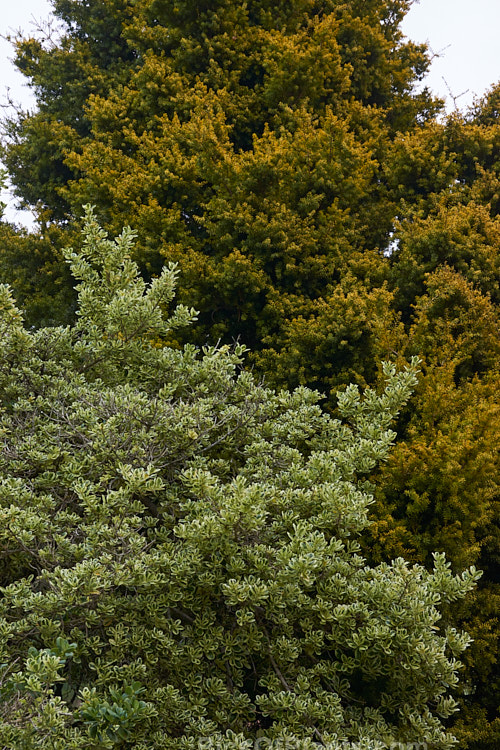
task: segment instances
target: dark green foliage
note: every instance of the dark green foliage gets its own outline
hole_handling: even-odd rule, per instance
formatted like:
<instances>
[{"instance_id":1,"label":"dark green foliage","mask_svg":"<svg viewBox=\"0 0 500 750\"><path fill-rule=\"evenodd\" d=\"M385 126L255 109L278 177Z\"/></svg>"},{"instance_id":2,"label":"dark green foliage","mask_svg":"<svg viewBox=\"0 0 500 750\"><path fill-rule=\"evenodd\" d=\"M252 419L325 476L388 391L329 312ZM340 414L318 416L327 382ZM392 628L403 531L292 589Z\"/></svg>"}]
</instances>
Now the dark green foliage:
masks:
<instances>
[{"instance_id":1,"label":"dark green foliage","mask_svg":"<svg viewBox=\"0 0 500 750\"><path fill-rule=\"evenodd\" d=\"M277 4L260 0L246 4L143 1L132 4L107 0L80 5L56 0L53 8L68 30L60 42L45 49L34 39L18 42L18 63L32 80L39 95L40 112L10 122L4 157L19 195L28 203L40 205L48 219L73 221L87 200L98 205L102 221L114 233L133 216L140 238L136 256L145 274L158 273L164 258L180 263L179 297L200 310L199 342L244 339L266 370L269 358L284 353L276 376L282 381L315 382L326 388L355 378L368 381L379 354L376 334L367 323L373 303L362 304L344 345L346 355L323 376L322 364L300 362L301 321L305 320L328 358L337 341L324 334L324 307L340 293L362 300L386 275L384 255L393 222L394 205L384 180L384 167L395 131L418 128L436 108L428 94L414 95L412 88L428 65L425 49L404 40L398 26L409 5L406 0L347 3L305 1ZM390 317L387 294L374 292L383 315Z\"/></svg>"}]
</instances>

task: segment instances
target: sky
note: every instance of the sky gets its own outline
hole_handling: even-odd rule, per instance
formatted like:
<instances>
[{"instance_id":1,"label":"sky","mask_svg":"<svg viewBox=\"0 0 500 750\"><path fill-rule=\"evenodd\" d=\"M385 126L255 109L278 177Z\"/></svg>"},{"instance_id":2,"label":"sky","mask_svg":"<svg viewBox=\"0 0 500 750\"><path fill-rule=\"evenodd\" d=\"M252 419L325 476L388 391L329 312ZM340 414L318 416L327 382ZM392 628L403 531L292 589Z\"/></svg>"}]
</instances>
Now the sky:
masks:
<instances>
[{"instance_id":1,"label":"sky","mask_svg":"<svg viewBox=\"0 0 500 750\"><path fill-rule=\"evenodd\" d=\"M425 82L433 91L447 100L447 109L451 110L456 106L460 109L466 109L476 97L480 97L494 84L500 81L500 0L422 0L414 4L403 22L402 29L406 36L417 42L427 42L434 56L430 72Z\"/></svg>"},{"instance_id":2,"label":"sky","mask_svg":"<svg viewBox=\"0 0 500 750\"><path fill-rule=\"evenodd\" d=\"M433 55L431 70L425 82L435 93L446 99L447 109L466 109L476 97L481 97L492 85L500 80L500 0L417 0L404 20L402 29L406 36L417 42L428 42ZM0 35L5 36L19 29L26 33L32 32L35 23L51 17L51 0L1 0L3 6L0 15ZM34 105L31 92L11 62L12 50L7 42L0 38L0 105L6 104L8 90L12 98L26 108ZM7 203L6 218L10 221L18 222L28 226L32 224L31 214L15 210L15 202L6 192L1 197Z\"/></svg>"}]
</instances>

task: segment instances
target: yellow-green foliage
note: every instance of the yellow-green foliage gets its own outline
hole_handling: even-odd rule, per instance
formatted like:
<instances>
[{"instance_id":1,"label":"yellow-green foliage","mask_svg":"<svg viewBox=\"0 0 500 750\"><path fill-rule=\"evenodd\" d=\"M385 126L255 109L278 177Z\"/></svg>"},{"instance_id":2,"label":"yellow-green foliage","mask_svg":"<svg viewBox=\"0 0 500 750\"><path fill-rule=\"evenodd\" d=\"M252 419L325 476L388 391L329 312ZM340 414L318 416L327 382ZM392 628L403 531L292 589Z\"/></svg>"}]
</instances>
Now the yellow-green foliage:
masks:
<instances>
[{"instance_id":1,"label":"yellow-green foliage","mask_svg":"<svg viewBox=\"0 0 500 750\"><path fill-rule=\"evenodd\" d=\"M500 557L499 503L499 466L500 402L498 386L500 371L500 320L498 307L457 272L447 266L427 276L425 294L418 299L406 346L406 354L418 351L422 359L422 373L407 421L405 438L399 441L377 479L377 522L369 529L366 549L377 559L397 555L426 564L431 560L431 552L437 549L445 551L455 568L474 563L484 569L484 577L475 599L455 610L475 640L467 659L469 687L462 700L462 715L456 728L464 745L473 748L494 748L500 734L497 716L498 685L498 610L500 603L497 574Z\"/></svg>"},{"instance_id":2,"label":"yellow-green foliage","mask_svg":"<svg viewBox=\"0 0 500 750\"><path fill-rule=\"evenodd\" d=\"M132 219L140 237L135 256L146 275L157 273L165 259L180 263L179 299L199 309L198 342L242 339L255 353L255 361L266 370L275 353L284 353L276 371L277 382L318 382L324 389L350 380L369 381L379 354L376 325L371 324L374 306L388 319L390 296L372 286L381 286L388 268L383 253L388 244L395 207L384 180L385 166L395 132L416 129L437 110L428 93L414 95L412 87L429 65L424 47L406 41L399 27L410 2L404 0L340 3L299 0L283 4L257 0L246 3L223 1L202 6L194 2L102 0L98 4L76 5L68 0L54 0L55 13L69 25L61 41L46 48L35 39L18 40L18 66L35 83L40 109L36 114L10 120L3 156L21 198L44 209L45 216L70 227L86 202L96 203L104 226L115 234ZM304 324L313 329L320 362L301 362ZM340 319L350 296L354 300L347 334ZM338 363L320 372L339 342L342 352ZM331 337L324 329L331 318L339 330ZM337 309L333 316L324 310L332 300ZM15 273L3 273L16 286Z\"/></svg>"}]
</instances>

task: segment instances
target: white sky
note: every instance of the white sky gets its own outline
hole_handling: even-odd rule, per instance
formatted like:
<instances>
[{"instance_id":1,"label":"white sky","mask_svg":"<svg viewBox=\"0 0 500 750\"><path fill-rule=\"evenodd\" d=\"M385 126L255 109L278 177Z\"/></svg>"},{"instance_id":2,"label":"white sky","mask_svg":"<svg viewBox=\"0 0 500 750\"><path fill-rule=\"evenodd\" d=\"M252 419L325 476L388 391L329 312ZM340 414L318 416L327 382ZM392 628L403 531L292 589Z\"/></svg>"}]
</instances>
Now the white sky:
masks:
<instances>
[{"instance_id":1,"label":"white sky","mask_svg":"<svg viewBox=\"0 0 500 750\"><path fill-rule=\"evenodd\" d=\"M435 56L426 84L437 94L447 99L448 110L456 106L464 110L473 100L475 95L480 96L500 79L500 0L417 0L403 23L403 31L410 38L418 42L427 42ZM52 6L50 0L0 0L2 6L0 16L0 35L4 36L19 28L28 33L34 22L49 18ZM6 104L8 88L14 100L28 107L33 103L30 90L23 82L24 80L11 63L12 51L8 43L0 38L0 104ZM30 214L14 210L14 201L3 193L3 200L9 204L5 214L8 220L30 225Z\"/></svg>"},{"instance_id":2,"label":"white sky","mask_svg":"<svg viewBox=\"0 0 500 750\"><path fill-rule=\"evenodd\" d=\"M461 110L471 104L475 96L481 96L494 84L500 81L500 0L417 0L404 20L402 28L405 35L417 42L427 42L435 56L426 83L436 94L447 98L447 109L453 109L454 105L450 92Z\"/></svg>"}]
</instances>

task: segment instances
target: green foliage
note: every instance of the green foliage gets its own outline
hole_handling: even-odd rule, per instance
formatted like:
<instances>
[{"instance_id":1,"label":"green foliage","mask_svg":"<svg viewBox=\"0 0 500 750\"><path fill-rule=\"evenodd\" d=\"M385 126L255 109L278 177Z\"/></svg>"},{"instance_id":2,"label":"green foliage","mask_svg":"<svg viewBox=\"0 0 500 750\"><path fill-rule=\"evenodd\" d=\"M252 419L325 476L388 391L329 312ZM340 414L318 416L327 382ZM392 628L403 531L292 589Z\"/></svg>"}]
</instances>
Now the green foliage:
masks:
<instances>
[{"instance_id":1,"label":"green foliage","mask_svg":"<svg viewBox=\"0 0 500 750\"><path fill-rule=\"evenodd\" d=\"M0 276L11 284L28 326L68 324L76 314L73 282L63 263L62 248L77 242L81 204L98 203L101 223L115 235L131 221L139 234L133 252L146 282L158 277L165 261L178 263L178 300L199 310L197 327L150 335L160 348L164 340L177 349L187 340L198 345L243 341L252 348L247 363L273 387L306 385L327 393L326 411L336 415L336 392L352 381L362 387L383 383L380 360L403 361L418 353L423 369L412 410L403 413L403 437L374 481L376 523L366 530L364 553L374 562L398 556L430 567L433 550L445 551L455 570L474 563L485 571L475 598L452 606L446 616L460 621L475 640L465 657L469 695L460 696L462 718L456 728L461 746L474 750L496 750L500 743L498 665L498 455L498 350L500 162L499 86L468 111L437 120L440 103L414 89L429 65L426 50L402 37L400 24L410 4L407 0L294 0L288 3L168 0L54 0L54 11L65 27L59 37L16 39L17 62L37 94L38 112L16 113L5 121L2 154L20 201L37 208L40 231L31 235L1 224ZM117 378L121 365L117 321L123 313L119 305L111 311L115 326L104 338L81 332L102 355L107 378ZM140 386L155 356L138 347L130 374ZM95 297L95 314L107 315L109 300ZM188 434L176 434L180 447Z\"/></svg>"},{"instance_id":2,"label":"green foliage","mask_svg":"<svg viewBox=\"0 0 500 750\"><path fill-rule=\"evenodd\" d=\"M199 309L197 343L243 340L255 353L255 364L265 372L278 356L275 382L316 384L327 391L340 383L372 381L373 362L382 359L377 326L371 327L374 306L389 320L390 296L380 289L389 269L383 254L393 223L395 206L383 176L396 131L418 129L438 108L428 93L414 94L413 87L429 65L426 50L405 40L399 26L409 6L408 0L379 0L343 3L296 0L282 5L265 1L212 3L106 0L85 4L54 0L54 12L65 24L62 38L45 46L33 39L17 40L18 65L29 78L38 95L39 112L9 119L2 153L19 197L71 231L83 203L97 203L102 223L115 234L132 218L139 237L134 256L148 279L158 273L166 259L179 264L178 299ZM311 331L319 357L303 363L304 326ZM350 331L330 336L324 325L338 326L352 298ZM18 287L15 271L4 277ZM343 350L338 363L331 353L339 347ZM21 301L30 309L29 295Z\"/></svg>"},{"instance_id":3,"label":"green foliage","mask_svg":"<svg viewBox=\"0 0 500 750\"><path fill-rule=\"evenodd\" d=\"M400 197L393 252L390 259L389 287L407 329L394 348L407 357L416 352L423 357L423 377L417 390L416 411L408 418L408 434L393 454L379 486L378 530L371 539L381 555L403 554L408 559L425 561L431 550L441 549L458 565L477 563L486 571L476 601L468 608L459 607L454 611L474 638L474 646L468 655L468 678L474 686L463 699L461 726L455 726L462 746L477 750L495 750L500 741L498 664L499 628L498 560L500 555L498 442L500 433L498 394L500 370L499 267L499 164L500 128L494 116L498 93L498 85L466 115L456 113L442 123L428 124L417 133L397 137L391 157L389 180Z\"/></svg>"},{"instance_id":4,"label":"green foliage","mask_svg":"<svg viewBox=\"0 0 500 750\"><path fill-rule=\"evenodd\" d=\"M369 529L365 550L374 560L400 554L408 559L429 565L433 549L444 550L456 570L474 563L485 571L477 595L464 606L453 607L453 617L458 618L475 641L466 658L468 687L461 701L462 712L457 727L461 744L475 748L495 748L499 738L498 709L498 609L500 601L497 574L500 555L498 500L500 409L498 384L500 368L500 323L498 307L460 274L447 266L427 276L426 291L418 300L406 347L407 357L418 350L422 359L422 374L407 422L404 438L399 441L377 479L376 523Z\"/></svg>"},{"instance_id":5,"label":"green foliage","mask_svg":"<svg viewBox=\"0 0 500 750\"><path fill-rule=\"evenodd\" d=\"M55 250L62 240L63 235L68 240L68 233L55 225L48 227L43 231L31 232L4 222L0 224L0 273L3 281L8 281L14 292L17 302L24 313L24 318L27 326L39 327L43 325L52 325L63 322L67 323L74 318L76 298L73 288L73 281L63 257L62 251Z\"/></svg>"},{"instance_id":6,"label":"green foliage","mask_svg":"<svg viewBox=\"0 0 500 750\"><path fill-rule=\"evenodd\" d=\"M176 348L166 344L173 330L193 319L195 312L179 305L167 319L161 312L172 302L176 270L167 267L153 283L143 282L130 258L133 234L126 229L115 242L109 241L88 210L83 250L65 253L78 282L78 312L76 325L26 332L7 288L1 287L0 390L1 395L0 508L2 548L0 619L1 688L0 745L21 749L196 748L209 741L225 747L246 746L260 736L295 743L382 747L399 742L427 742L431 748L452 748L454 740L442 722L455 711L458 659L470 638L441 620L441 610L473 589L478 576L474 568L454 576L443 554L435 554L432 572L401 559L369 566L361 555L357 537L369 524L370 486L363 477L385 458L395 437L390 425L416 383L415 363L398 374L393 366L385 365L385 388L379 392L350 387L338 398L342 423L321 411L318 394L303 387L291 393L263 388L240 366L245 347Z\"/></svg>"}]
</instances>

